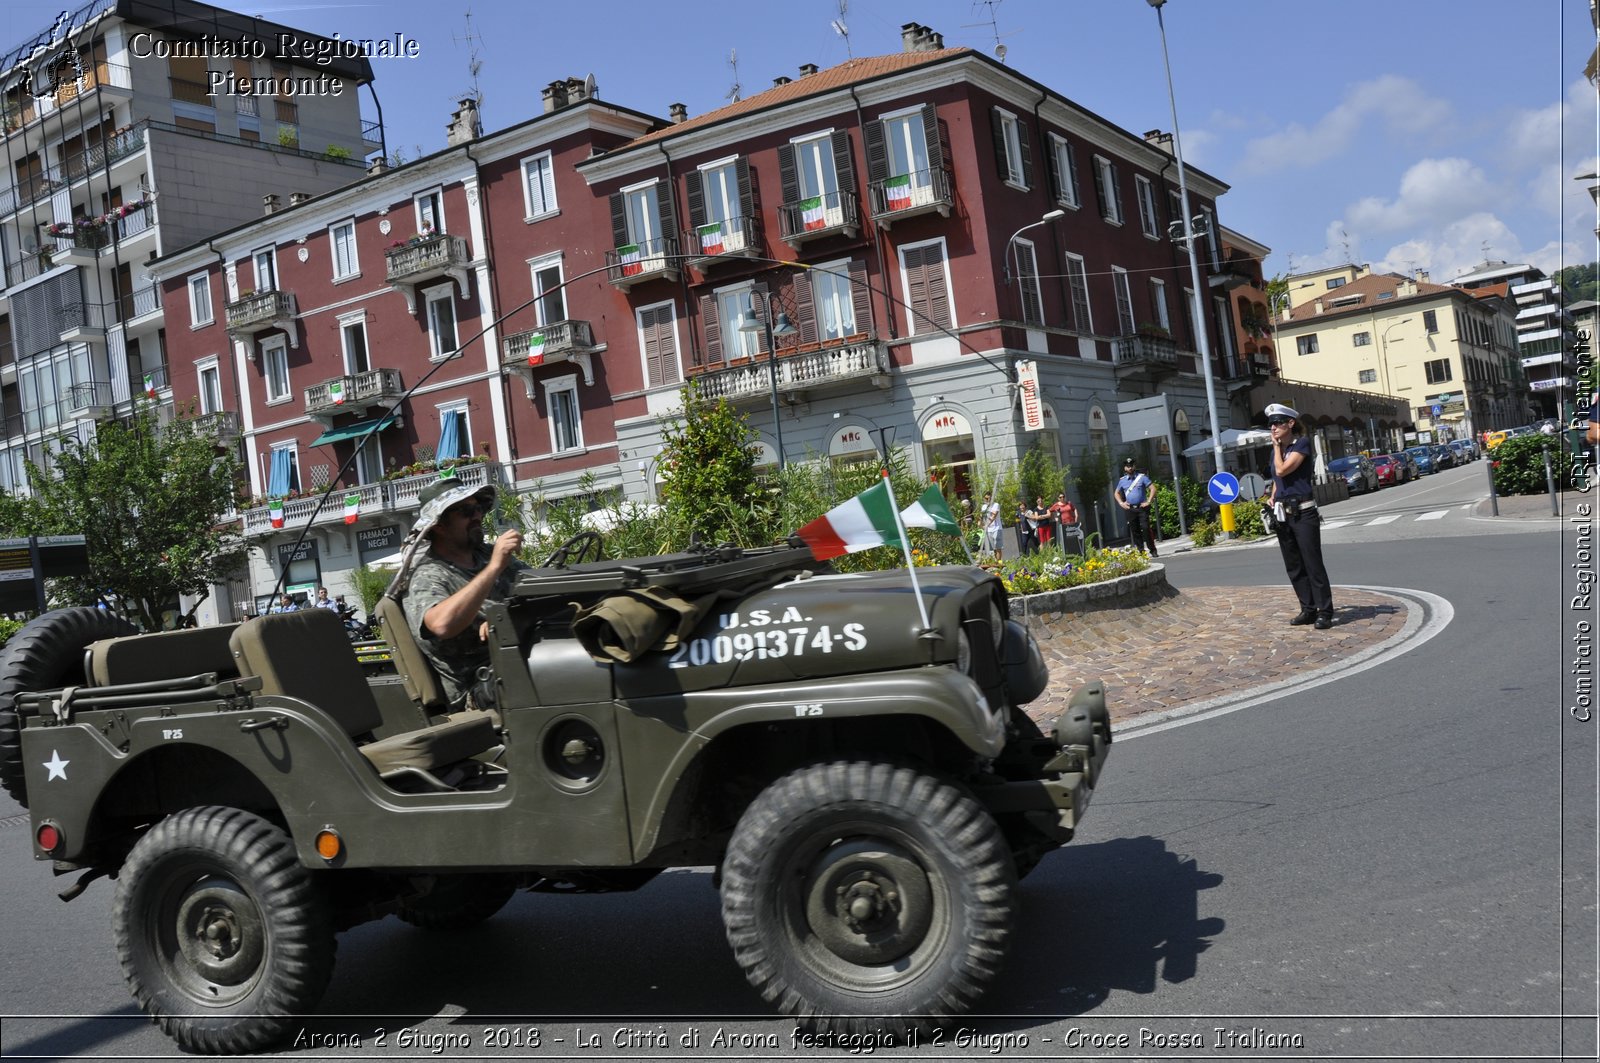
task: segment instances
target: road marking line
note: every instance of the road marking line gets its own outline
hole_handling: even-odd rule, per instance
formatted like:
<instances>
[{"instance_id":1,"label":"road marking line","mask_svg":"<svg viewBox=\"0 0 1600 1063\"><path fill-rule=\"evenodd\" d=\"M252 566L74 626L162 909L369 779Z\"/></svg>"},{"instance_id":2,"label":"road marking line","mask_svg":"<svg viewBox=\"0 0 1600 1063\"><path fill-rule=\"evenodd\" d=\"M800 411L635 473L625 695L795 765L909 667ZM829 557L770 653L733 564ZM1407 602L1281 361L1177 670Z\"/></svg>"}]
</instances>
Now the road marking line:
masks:
<instances>
[{"instance_id":1,"label":"road marking line","mask_svg":"<svg viewBox=\"0 0 1600 1063\"><path fill-rule=\"evenodd\" d=\"M1376 526L1391 523L1400 519L1400 514L1391 514L1375 518L1368 522L1366 526Z\"/></svg>"},{"instance_id":2,"label":"road marking line","mask_svg":"<svg viewBox=\"0 0 1600 1063\"><path fill-rule=\"evenodd\" d=\"M1322 526L1324 530L1333 530L1355 523L1350 520L1337 520L1335 521L1325 521Z\"/></svg>"},{"instance_id":3,"label":"road marking line","mask_svg":"<svg viewBox=\"0 0 1600 1063\"><path fill-rule=\"evenodd\" d=\"M1427 520L1438 520L1448 515L1449 510L1439 510L1419 515L1416 520L1420 521Z\"/></svg>"}]
</instances>

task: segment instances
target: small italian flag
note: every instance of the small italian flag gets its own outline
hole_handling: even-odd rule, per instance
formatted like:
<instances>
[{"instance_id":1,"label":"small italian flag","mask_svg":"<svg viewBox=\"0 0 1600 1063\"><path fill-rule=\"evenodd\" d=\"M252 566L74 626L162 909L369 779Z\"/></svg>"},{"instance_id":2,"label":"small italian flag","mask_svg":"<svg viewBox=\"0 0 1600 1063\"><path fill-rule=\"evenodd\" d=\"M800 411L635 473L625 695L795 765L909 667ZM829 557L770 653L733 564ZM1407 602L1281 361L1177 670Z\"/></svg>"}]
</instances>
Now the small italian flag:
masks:
<instances>
[{"instance_id":1,"label":"small italian flag","mask_svg":"<svg viewBox=\"0 0 1600 1063\"><path fill-rule=\"evenodd\" d=\"M149 398L154 398L156 394L156 389L153 374L146 374L143 379L145 395Z\"/></svg>"},{"instance_id":2,"label":"small italian flag","mask_svg":"<svg viewBox=\"0 0 1600 1063\"><path fill-rule=\"evenodd\" d=\"M268 502L269 519L272 528L283 528L285 524L284 505L282 500L276 499Z\"/></svg>"},{"instance_id":3,"label":"small italian flag","mask_svg":"<svg viewBox=\"0 0 1600 1063\"><path fill-rule=\"evenodd\" d=\"M911 188L909 175L902 175L886 180L884 187L888 209L897 210L909 206L911 202Z\"/></svg>"},{"instance_id":4,"label":"small italian flag","mask_svg":"<svg viewBox=\"0 0 1600 1063\"><path fill-rule=\"evenodd\" d=\"M359 516L360 506L360 492L352 492L345 495L344 506L344 523L348 525L356 522Z\"/></svg>"},{"instance_id":5,"label":"small italian flag","mask_svg":"<svg viewBox=\"0 0 1600 1063\"><path fill-rule=\"evenodd\" d=\"M638 244L629 244L616 248L623 276L632 276L641 273L643 268L640 258L640 250Z\"/></svg>"},{"instance_id":6,"label":"small italian flag","mask_svg":"<svg viewBox=\"0 0 1600 1063\"><path fill-rule=\"evenodd\" d=\"M812 231L826 227L827 223L826 215L824 211L822 197L818 196L805 200L800 203L802 214L802 227L804 231Z\"/></svg>"},{"instance_id":7,"label":"small italian flag","mask_svg":"<svg viewBox=\"0 0 1600 1063\"><path fill-rule=\"evenodd\" d=\"M344 391L342 382L336 381L329 384L329 393L334 405L343 405L345 400Z\"/></svg>"},{"instance_id":8,"label":"small italian flag","mask_svg":"<svg viewBox=\"0 0 1600 1063\"><path fill-rule=\"evenodd\" d=\"M822 560L879 546L899 543L900 535L895 518L894 505L886 479L881 481L798 530L797 534L811 549L815 558Z\"/></svg>"},{"instance_id":9,"label":"small italian flag","mask_svg":"<svg viewBox=\"0 0 1600 1063\"><path fill-rule=\"evenodd\" d=\"M931 485L913 503L901 511L902 523L908 527L928 528L947 535L960 537L960 529L938 486Z\"/></svg>"},{"instance_id":10,"label":"small italian flag","mask_svg":"<svg viewBox=\"0 0 1600 1063\"><path fill-rule=\"evenodd\" d=\"M543 334L535 333L529 337L528 352L528 366L537 366L543 363L546 339Z\"/></svg>"},{"instance_id":11,"label":"small italian flag","mask_svg":"<svg viewBox=\"0 0 1600 1063\"><path fill-rule=\"evenodd\" d=\"M698 232L700 237L702 253L706 255L718 255L724 253L723 230L721 223L712 223L699 228Z\"/></svg>"}]
</instances>

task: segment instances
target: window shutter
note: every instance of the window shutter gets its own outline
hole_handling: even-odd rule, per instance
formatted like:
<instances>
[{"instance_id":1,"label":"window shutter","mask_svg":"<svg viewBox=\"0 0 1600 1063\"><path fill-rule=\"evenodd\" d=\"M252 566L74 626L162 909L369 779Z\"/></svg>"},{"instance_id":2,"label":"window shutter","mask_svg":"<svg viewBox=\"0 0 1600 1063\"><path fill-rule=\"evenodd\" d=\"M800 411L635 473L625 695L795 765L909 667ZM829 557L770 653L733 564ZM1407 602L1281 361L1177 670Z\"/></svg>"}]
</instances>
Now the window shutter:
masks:
<instances>
[{"instance_id":1,"label":"window shutter","mask_svg":"<svg viewBox=\"0 0 1600 1063\"><path fill-rule=\"evenodd\" d=\"M747 297L752 317L759 322L766 322L771 312L768 285L764 282L754 282ZM764 329L755 334L758 354L766 354L769 349L766 342L766 333Z\"/></svg>"},{"instance_id":2,"label":"window shutter","mask_svg":"<svg viewBox=\"0 0 1600 1063\"><path fill-rule=\"evenodd\" d=\"M644 338L646 361L647 383L649 387L659 387L676 381L677 375L675 370L676 354L672 341L671 312L668 307L658 307L641 314L641 328Z\"/></svg>"},{"instance_id":3,"label":"window shutter","mask_svg":"<svg viewBox=\"0 0 1600 1063\"><path fill-rule=\"evenodd\" d=\"M1031 154L1029 135L1026 125L1020 119L1015 125L1018 141L1022 172L1019 179L1023 185L1031 188L1033 184Z\"/></svg>"},{"instance_id":4,"label":"window shutter","mask_svg":"<svg viewBox=\"0 0 1600 1063\"><path fill-rule=\"evenodd\" d=\"M852 158L848 133L839 129L832 134L832 145L838 185L841 193L849 192L853 195L857 192ZM844 203L842 195L840 206Z\"/></svg>"},{"instance_id":5,"label":"window shutter","mask_svg":"<svg viewBox=\"0 0 1600 1063\"><path fill-rule=\"evenodd\" d=\"M795 160L795 150L793 144L785 144L778 147L778 157L780 169L780 182L783 206L796 206L799 199L799 186Z\"/></svg>"},{"instance_id":6,"label":"window shutter","mask_svg":"<svg viewBox=\"0 0 1600 1063\"><path fill-rule=\"evenodd\" d=\"M748 220L755 216L755 206L753 200L753 192L751 172L748 157L743 155L736 160L735 166L739 200L740 218Z\"/></svg>"},{"instance_id":7,"label":"window shutter","mask_svg":"<svg viewBox=\"0 0 1600 1063\"><path fill-rule=\"evenodd\" d=\"M1070 197L1071 201L1075 207L1081 203L1079 191L1075 149L1072 144L1066 141L1067 172L1063 177L1063 188Z\"/></svg>"},{"instance_id":8,"label":"window shutter","mask_svg":"<svg viewBox=\"0 0 1600 1063\"><path fill-rule=\"evenodd\" d=\"M871 304L866 259L852 259L848 267L854 318L854 333L875 334L875 327L872 318Z\"/></svg>"},{"instance_id":9,"label":"window shutter","mask_svg":"<svg viewBox=\"0 0 1600 1063\"><path fill-rule=\"evenodd\" d=\"M1051 193L1056 200L1066 202L1064 175L1061 170L1054 139L1047 139L1046 166L1048 179Z\"/></svg>"},{"instance_id":10,"label":"window shutter","mask_svg":"<svg viewBox=\"0 0 1600 1063\"><path fill-rule=\"evenodd\" d=\"M676 205L672 181L663 181L658 186L658 208L660 212L661 234L664 240L671 243L663 243L657 250L661 253L670 253L677 245L678 239Z\"/></svg>"},{"instance_id":11,"label":"window shutter","mask_svg":"<svg viewBox=\"0 0 1600 1063\"><path fill-rule=\"evenodd\" d=\"M1109 169L1112 199L1115 205L1115 217L1120 221L1126 220L1116 167L1112 165Z\"/></svg>"},{"instance_id":12,"label":"window shutter","mask_svg":"<svg viewBox=\"0 0 1600 1063\"><path fill-rule=\"evenodd\" d=\"M722 362L722 347L720 335L720 327L715 294L705 294L700 297L700 313L705 342L705 364L713 364Z\"/></svg>"},{"instance_id":13,"label":"window shutter","mask_svg":"<svg viewBox=\"0 0 1600 1063\"><path fill-rule=\"evenodd\" d=\"M1111 217L1109 194L1106 185L1105 179L1106 167L1100 164L1100 160L1094 159L1093 165L1097 202L1101 216L1108 219Z\"/></svg>"},{"instance_id":14,"label":"window shutter","mask_svg":"<svg viewBox=\"0 0 1600 1063\"><path fill-rule=\"evenodd\" d=\"M627 233L626 214L623 193L617 192L610 195L610 208L614 239L613 248L622 247L628 243Z\"/></svg>"},{"instance_id":15,"label":"window shutter","mask_svg":"<svg viewBox=\"0 0 1600 1063\"><path fill-rule=\"evenodd\" d=\"M865 124L863 131L869 182L874 183L882 181L889 177L886 141L885 124L881 121L870 121Z\"/></svg>"},{"instance_id":16,"label":"window shutter","mask_svg":"<svg viewBox=\"0 0 1600 1063\"><path fill-rule=\"evenodd\" d=\"M793 276L791 290L795 307L795 324L798 331L798 342L804 344L817 342L816 316L813 291L808 271L802 269Z\"/></svg>"},{"instance_id":17,"label":"window shutter","mask_svg":"<svg viewBox=\"0 0 1600 1063\"><path fill-rule=\"evenodd\" d=\"M944 282L944 260L939 248L933 245L924 248L924 278L929 308L928 312L934 323L942 328L949 328L953 319L946 295L946 286Z\"/></svg>"},{"instance_id":18,"label":"window shutter","mask_svg":"<svg viewBox=\"0 0 1600 1063\"><path fill-rule=\"evenodd\" d=\"M946 156L941 129L936 107L931 104L924 104L921 113L929 170L936 172L944 169Z\"/></svg>"},{"instance_id":19,"label":"window shutter","mask_svg":"<svg viewBox=\"0 0 1600 1063\"><path fill-rule=\"evenodd\" d=\"M1003 180L1010 178L1010 164L1007 152L1003 118L999 107L992 107L991 112L992 133L998 173Z\"/></svg>"},{"instance_id":20,"label":"window shutter","mask_svg":"<svg viewBox=\"0 0 1600 1063\"><path fill-rule=\"evenodd\" d=\"M913 335L926 332L930 327L928 323L927 287L923 264L925 248L914 248L904 252L904 259L907 287L906 300L908 311L908 331Z\"/></svg>"},{"instance_id":21,"label":"window shutter","mask_svg":"<svg viewBox=\"0 0 1600 1063\"><path fill-rule=\"evenodd\" d=\"M704 204L704 187L705 175L703 171L697 171L687 177L686 184L690 228L697 230L706 223Z\"/></svg>"}]
</instances>

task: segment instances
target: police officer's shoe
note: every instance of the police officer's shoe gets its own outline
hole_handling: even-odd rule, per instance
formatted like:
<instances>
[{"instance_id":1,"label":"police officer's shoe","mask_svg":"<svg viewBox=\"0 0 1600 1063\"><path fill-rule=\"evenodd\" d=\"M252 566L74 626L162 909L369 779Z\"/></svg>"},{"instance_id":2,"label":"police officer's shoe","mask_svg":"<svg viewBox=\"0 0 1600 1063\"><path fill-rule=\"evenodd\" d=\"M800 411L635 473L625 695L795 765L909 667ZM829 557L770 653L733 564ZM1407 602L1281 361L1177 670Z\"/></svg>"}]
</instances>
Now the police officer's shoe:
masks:
<instances>
[{"instance_id":1,"label":"police officer's shoe","mask_svg":"<svg viewBox=\"0 0 1600 1063\"><path fill-rule=\"evenodd\" d=\"M1314 627L1318 630L1327 630L1333 626L1333 618L1331 612L1323 612L1316 615Z\"/></svg>"},{"instance_id":2,"label":"police officer's shoe","mask_svg":"<svg viewBox=\"0 0 1600 1063\"><path fill-rule=\"evenodd\" d=\"M1311 608L1304 609L1289 622L1291 626L1301 626L1313 623L1317 618L1317 614L1315 610Z\"/></svg>"}]
</instances>

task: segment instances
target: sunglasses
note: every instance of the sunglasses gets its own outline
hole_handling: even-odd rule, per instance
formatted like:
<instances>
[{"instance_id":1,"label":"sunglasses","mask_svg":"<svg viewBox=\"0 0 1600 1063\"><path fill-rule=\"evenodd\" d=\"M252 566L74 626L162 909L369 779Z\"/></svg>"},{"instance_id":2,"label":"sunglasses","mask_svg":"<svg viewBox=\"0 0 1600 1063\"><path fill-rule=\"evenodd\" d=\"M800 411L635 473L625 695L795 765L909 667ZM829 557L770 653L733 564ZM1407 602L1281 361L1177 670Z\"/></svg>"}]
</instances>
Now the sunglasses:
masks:
<instances>
[{"instance_id":1,"label":"sunglasses","mask_svg":"<svg viewBox=\"0 0 1600 1063\"><path fill-rule=\"evenodd\" d=\"M475 500L470 500L454 506L448 511L448 515L461 516L470 519L479 517L488 512L488 504Z\"/></svg>"},{"instance_id":2,"label":"sunglasses","mask_svg":"<svg viewBox=\"0 0 1600 1063\"><path fill-rule=\"evenodd\" d=\"M1274 427L1293 423L1292 419L1285 417L1274 417L1268 419L1268 425Z\"/></svg>"}]
</instances>

